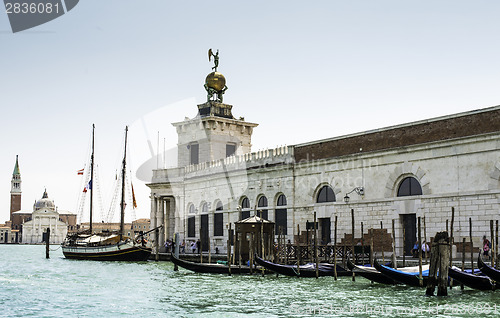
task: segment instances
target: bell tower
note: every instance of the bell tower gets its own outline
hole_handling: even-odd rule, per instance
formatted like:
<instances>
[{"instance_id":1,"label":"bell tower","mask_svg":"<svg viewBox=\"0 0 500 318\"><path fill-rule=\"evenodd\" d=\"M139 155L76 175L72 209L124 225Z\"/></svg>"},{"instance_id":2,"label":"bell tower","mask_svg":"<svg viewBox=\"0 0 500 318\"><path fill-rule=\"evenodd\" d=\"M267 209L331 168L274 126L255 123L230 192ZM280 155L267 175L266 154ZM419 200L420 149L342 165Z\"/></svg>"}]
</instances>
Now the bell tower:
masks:
<instances>
[{"instance_id":1,"label":"bell tower","mask_svg":"<svg viewBox=\"0 0 500 318\"><path fill-rule=\"evenodd\" d=\"M10 217L10 221L13 221L13 212L16 212L21 210L21 193L22 195L21 186L21 176L19 168L18 160L18 156L16 154L16 161L12 177L11 184L11 188Z\"/></svg>"},{"instance_id":2,"label":"bell tower","mask_svg":"<svg viewBox=\"0 0 500 318\"><path fill-rule=\"evenodd\" d=\"M207 100L205 103L198 105L198 112L197 116L191 119L187 118L184 121L171 124L177 129L178 139L178 166L181 167L225 158L234 155L240 155L251 152L251 137L253 130L258 124L246 122L242 116L238 119L234 118L232 114L232 105L223 103L223 96L227 89L226 80L223 74L217 72L219 61L218 50L215 55L210 48L209 53L209 60L213 55L215 65L212 72L206 76L204 87L207 92Z\"/></svg>"}]
</instances>

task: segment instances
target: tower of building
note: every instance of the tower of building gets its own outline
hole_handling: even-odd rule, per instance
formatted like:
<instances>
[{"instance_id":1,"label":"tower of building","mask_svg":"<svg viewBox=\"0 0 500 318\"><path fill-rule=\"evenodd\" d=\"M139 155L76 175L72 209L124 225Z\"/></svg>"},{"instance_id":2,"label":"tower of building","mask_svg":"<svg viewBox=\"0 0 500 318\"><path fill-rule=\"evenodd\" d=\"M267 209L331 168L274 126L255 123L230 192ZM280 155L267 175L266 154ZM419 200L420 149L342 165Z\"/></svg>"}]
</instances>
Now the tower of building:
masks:
<instances>
[{"instance_id":1,"label":"tower of building","mask_svg":"<svg viewBox=\"0 0 500 318\"><path fill-rule=\"evenodd\" d=\"M10 216L10 221L13 221L13 213L21 210L21 193L22 195L21 186L21 176L18 161L18 157L16 154L16 161L12 177L11 183L11 187Z\"/></svg>"},{"instance_id":2,"label":"tower of building","mask_svg":"<svg viewBox=\"0 0 500 318\"><path fill-rule=\"evenodd\" d=\"M198 105L198 113L196 117L192 119L187 119L181 122L173 123L177 130L178 138L178 163L179 167L222 159L234 155L240 155L251 152L251 137L254 129L258 124L247 122L241 116L238 120L232 116L232 105L223 103L223 96L227 89L226 80L223 74L217 72L218 62L218 54L213 54L210 49L209 54L212 54L216 58L214 70L206 78L204 86L207 92L207 100L205 103Z\"/></svg>"}]
</instances>

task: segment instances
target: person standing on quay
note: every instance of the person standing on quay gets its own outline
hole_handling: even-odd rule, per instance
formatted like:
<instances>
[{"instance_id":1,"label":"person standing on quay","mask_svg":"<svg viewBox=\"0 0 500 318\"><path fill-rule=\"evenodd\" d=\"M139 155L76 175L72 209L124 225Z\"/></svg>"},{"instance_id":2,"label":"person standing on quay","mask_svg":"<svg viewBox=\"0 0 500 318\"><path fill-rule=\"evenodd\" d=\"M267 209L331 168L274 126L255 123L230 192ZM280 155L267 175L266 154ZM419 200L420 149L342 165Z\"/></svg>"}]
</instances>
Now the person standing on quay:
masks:
<instances>
[{"instance_id":1,"label":"person standing on quay","mask_svg":"<svg viewBox=\"0 0 500 318\"><path fill-rule=\"evenodd\" d=\"M487 236L483 236L483 255L487 258L489 258L489 252L491 248L491 244L489 240L485 237Z\"/></svg>"}]
</instances>

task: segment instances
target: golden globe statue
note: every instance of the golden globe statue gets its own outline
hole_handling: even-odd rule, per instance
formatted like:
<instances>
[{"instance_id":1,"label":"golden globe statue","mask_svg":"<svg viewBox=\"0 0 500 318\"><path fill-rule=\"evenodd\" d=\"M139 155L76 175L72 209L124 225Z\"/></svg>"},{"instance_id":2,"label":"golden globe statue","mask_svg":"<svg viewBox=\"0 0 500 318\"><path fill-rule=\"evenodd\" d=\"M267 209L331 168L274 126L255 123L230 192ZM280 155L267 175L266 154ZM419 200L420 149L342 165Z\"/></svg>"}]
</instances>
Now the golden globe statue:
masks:
<instances>
[{"instance_id":1,"label":"golden globe statue","mask_svg":"<svg viewBox=\"0 0 500 318\"><path fill-rule=\"evenodd\" d=\"M214 101L218 102L223 103L223 95L227 89L225 77L221 73L217 72L219 61L219 53L218 49L215 55L212 50L213 49L209 49L208 53L209 61L211 61L211 57L214 57L214 67L212 67L213 72L207 75L204 86L207 92L207 102L210 102L214 97Z\"/></svg>"},{"instance_id":2,"label":"golden globe statue","mask_svg":"<svg viewBox=\"0 0 500 318\"><path fill-rule=\"evenodd\" d=\"M206 78L205 83L208 87L213 89L217 91L217 92L223 90L224 86L225 88L226 80L222 73L217 72L213 72L209 74L208 74Z\"/></svg>"}]
</instances>

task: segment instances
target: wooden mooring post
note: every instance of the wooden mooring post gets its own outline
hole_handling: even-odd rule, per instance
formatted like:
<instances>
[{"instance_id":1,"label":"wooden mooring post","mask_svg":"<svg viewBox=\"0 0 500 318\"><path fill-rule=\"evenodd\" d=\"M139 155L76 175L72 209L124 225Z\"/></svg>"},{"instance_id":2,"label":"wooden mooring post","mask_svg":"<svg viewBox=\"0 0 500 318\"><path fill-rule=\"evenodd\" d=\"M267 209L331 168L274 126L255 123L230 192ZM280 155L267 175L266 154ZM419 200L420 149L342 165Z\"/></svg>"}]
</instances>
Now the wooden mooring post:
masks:
<instances>
[{"instance_id":1,"label":"wooden mooring post","mask_svg":"<svg viewBox=\"0 0 500 318\"><path fill-rule=\"evenodd\" d=\"M423 238L427 245L428 245L428 242L426 240L427 236L426 235L426 220L424 215L423 220L423 226L424 234L424 238ZM427 265L428 261L428 250L430 249L426 248L425 253L425 262Z\"/></svg>"},{"instance_id":2,"label":"wooden mooring post","mask_svg":"<svg viewBox=\"0 0 500 318\"><path fill-rule=\"evenodd\" d=\"M374 261L373 263L374 257L374 243L373 232L373 228L371 228L369 229L370 247L370 259L369 261L371 266L373 267Z\"/></svg>"},{"instance_id":3,"label":"wooden mooring post","mask_svg":"<svg viewBox=\"0 0 500 318\"><path fill-rule=\"evenodd\" d=\"M180 239L179 237L179 233L176 232L174 235L174 254L176 258L179 258L179 243ZM178 265L176 264L174 264L174 271L178 271Z\"/></svg>"},{"instance_id":4,"label":"wooden mooring post","mask_svg":"<svg viewBox=\"0 0 500 318\"><path fill-rule=\"evenodd\" d=\"M498 240L499 222L500 221L496 220L496 225L495 242L495 249L494 253L496 257L495 258L495 268L498 269Z\"/></svg>"},{"instance_id":5,"label":"wooden mooring post","mask_svg":"<svg viewBox=\"0 0 500 318\"><path fill-rule=\"evenodd\" d=\"M465 269L465 254L466 254L465 250L466 238L464 237L462 241L462 265L461 270L464 271ZM464 288L464 286L462 283L461 285L461 290L465 289Z\"/></svg>"},{"instance_id":6,"label":"wooden mooring post","mask_svg":"<svg viewBox=\"0 0 500 318\"><path fill-rule=\"evenodd\" d=\"M315 210L314 212L314 249L315 267L315 271L316 279L318 279L319 275L319 266L318 247L318 237L317 239L318 232L317 215Z\"/></svg>"},{"instance_id":7,"label":"wooden mooring post","mask_svg":"<svg viewBox=\"0 0 500 318\"><path fill-rule=\"evenodd\" d=\"M299 276L300 276L300 272L301 258L302 251L300 243L300 226L301 225L297 224L297 230L298 234L297 247L296 254L297 252L297 271Z\"/></svg>"},{"instance_id":8,"label":"wooden mooring post","mask_svg":"<svg viewBox=\"0 0 500 318\"><path fill-rule=\"evenodd\" d=\"M384 242L382 235L380 235L379 240L381 249L382 259L384 264L385 264L384 247ZM381 230L383 230L383 223L381 220L380 223Z\"/></svg>"},{"instance_id":9,"label":"wooden mooring post","mask_svg":"<svg viewBox=\"0 0 500 318\"><path fill-rule=\"evenodd\" d=\"M403 245L402 249L403 263L403 267L405 267L406 266L405 261L405 254L406 250L405 252L406 242L405 235L406 233L405 234L405 229L404 225L402 229L403 235Z\"/></svg>"},{"instance_id":10,"label":"wooden mooring post","mask_svg":"<svg viewBox=\"0 0 500 318\"><path fill-rule=\"evenodd\" d=\"M490 231L491 243L492 245L490 251L491 249L491 266L494 267L495 267L495 258L496 256L494 250L495 252L495 248L494 231L494 221L492 220L490 220Z\"/></svg>"},{"instance_id":11,"label":"wooden mooring post","mask_svg":"<svg viewBox=\"0 0 500 318\"><path fill-rule=\"evenodd\" d=\"M418 217L418 232L419 248L418 252L419 262L419 284L422 288L423 285L422 268L422 246L421 227L421 217Z\"/></svg>"},{"instance_id":12,"label":"wooden mooring post","mask_svg":"<svg viewBox=\"0 0 500 318\"><path fill-rule=\"evenodd\" d=\"M431 249L431 257L427 287L426 291L426 295L433 296L437 281L438 289L437 296L447 296L448 274L449 259L450 257L449 237L447 232L437 232L434 238ZM439 278L435 278L439 272Z\"/></svg>"},{"instance_id":13,"label":"wooden mooring post","mask_svg":"<svg viewBox=\"0 0 500 318\"><path fill-rule=\"evenodd\" d=\"M396 220L392 219L392 262L395 269L397 269L397 265L396 250L395 230L395 221Z\"/></svg>"},{"instance_id":14,"label":"wooden mooring post","mask_svg":"<svg viewBox=\"0 0 500 318\"><path fill-rule=\"evenodd\" d=\"M46 259L49 259L50 257L49 253L50 249L50 228L47 228L46 233L46 237L45 241L46 245Z\"/></svg>"},{"instance_id":15,"label":"wooden mooring post","mask_svg":"<svg viewBox=\"0 0 500 318\"><path fill-rule=\"evenodd\" d=\"M159 230L157 227L155 230L155 261L158 262L159 260Z\"/></svg>"},{"instance_id":16,"label":"wooden mooring post","mask_svg":"<svg viewBox=\"0 0 500 318\"><path fill-rule=\"evenodd\" d=\"M364 231L363 222L361 222L361 247L362 259L362 263L363 267L365 265L364 248L364 242L363 237Z\"/></svg>"},{"instance_id":17,"label":"wooden mooring post","mask_svg":"<svg viewBox=\"0 0 500 318\"><path fill-rule=\"evenodd\" d=\"M229 224L228 231L227 248L227 257L228 271L230 277L232 273L231 272L231 234L232 230L231 227L232 227L230 222Z\"/></svg>"},{"instance_id":18,"label":"wooden mooring post","mask_svg":"<svg viewBox=\"0 0 500 318\"><path fill-rule=\"evenodd\" d=\"M337 261L337 226L338 216L335 216L334 231L334 248L333 252L334 254L334 279L337 280L337 267L336 269Z\"/></svg>"},{"instance_id":19,"label":"wooden mooring post","mask_svg":"<svg viewBox=\"0 0 500 318\"><path fill-rule=\"evenodd\" d=\"M355 228L354 209L351 209L352 227L352 239L351 241L352 249L351 253L352 257L352 263L355 264ZM352 281L355 281L355 273L353 270L352 275Z\"/></svg>"},{"instance_id":20,"label":"wooden mooring post","mask_svg":"<svg viewBox=\"0 0 500 318\"><path fill-rule=\"evenodd\" d=\"M449 261L449 267L453 266L452 265L452 257L453 259L452 249L454 242L454 237L453 233L454 227L454 223L455 211L453 206L452 209L452 213L450 227L450 235L449 239L450 243L450 247L449 254L450 254ZM450 278L450 282L449 284L451 290L453 286L453 278Z\"/></svg>"},{"instance_id":21,"label":"wooden mooring post","mask_svg":"<svg viewBox=\"0 0 500 318\"><path fill-rule=\"evenodd\" d=\"M472 232L472 221L470 217L469 219L469 232L470 246L471 264L472 269L472 273L474 273L474 251L473 247Z\"/></svg>"}]
</instances>

